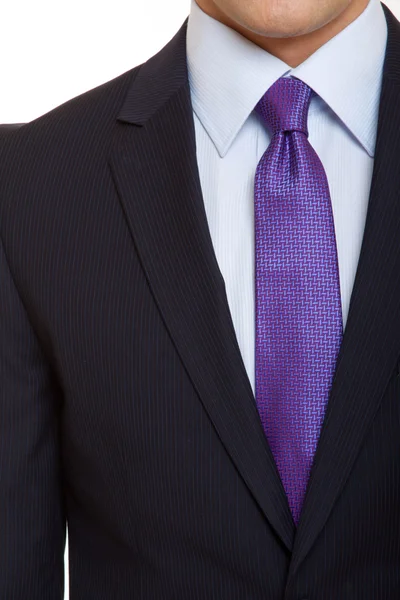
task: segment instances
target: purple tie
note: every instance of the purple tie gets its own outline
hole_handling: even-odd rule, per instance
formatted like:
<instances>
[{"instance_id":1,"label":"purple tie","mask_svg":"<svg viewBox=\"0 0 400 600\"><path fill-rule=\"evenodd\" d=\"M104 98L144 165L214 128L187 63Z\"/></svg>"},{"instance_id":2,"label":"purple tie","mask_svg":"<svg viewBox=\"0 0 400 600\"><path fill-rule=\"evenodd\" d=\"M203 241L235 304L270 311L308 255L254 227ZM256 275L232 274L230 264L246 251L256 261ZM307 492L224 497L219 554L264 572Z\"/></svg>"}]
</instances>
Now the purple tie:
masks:
<instances>
[{"instance_id":1,"label":"purple tie","mask_svg":"<svg viewBox=\"0 0 400 600\"><path fill-rule=\"evenodd\" d=\"M256 340L256 400L261 420L287 495L294 522L298 524L307 485L333 378L343 332L337 250L329 188L323 165L308 140L307 116L313 90L296 78L288 77L277 80L254 108L272 134L272 141L258 164L255 177Z\"/></svg>"}]
</instances>

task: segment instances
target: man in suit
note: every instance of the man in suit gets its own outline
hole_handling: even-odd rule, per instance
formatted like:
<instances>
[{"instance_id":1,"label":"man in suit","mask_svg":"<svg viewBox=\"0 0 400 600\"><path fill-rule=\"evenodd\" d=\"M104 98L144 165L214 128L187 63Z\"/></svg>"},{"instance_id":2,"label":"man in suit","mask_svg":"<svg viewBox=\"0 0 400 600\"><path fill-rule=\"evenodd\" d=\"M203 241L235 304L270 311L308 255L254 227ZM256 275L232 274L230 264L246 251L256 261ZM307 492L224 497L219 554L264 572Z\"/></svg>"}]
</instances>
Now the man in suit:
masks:
<instances>
[{"instance_id":1,"label":"man in suit","mask_svg":"<svg viewBox=\"0 0 400 600\"><path fill-rule=\"evenodd\" d=\"M399 600L400 584L400 23L378 0L301 0L297 2L200 0L173 39L146 63L42 116L7 137L0 146L0 600L60 600L63 596L63 553L68 522L70 600L280 600Z\"/></svg>"}]
</instances>

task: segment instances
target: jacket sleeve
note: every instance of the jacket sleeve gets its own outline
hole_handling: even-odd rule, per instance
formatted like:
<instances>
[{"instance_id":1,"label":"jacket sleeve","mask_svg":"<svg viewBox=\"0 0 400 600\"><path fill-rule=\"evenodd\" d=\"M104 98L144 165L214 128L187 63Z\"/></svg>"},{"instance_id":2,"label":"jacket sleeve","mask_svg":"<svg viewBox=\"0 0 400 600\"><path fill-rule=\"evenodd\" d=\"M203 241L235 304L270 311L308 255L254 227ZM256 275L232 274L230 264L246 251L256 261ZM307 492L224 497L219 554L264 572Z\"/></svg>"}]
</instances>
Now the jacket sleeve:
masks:
<instances>
[{"instance_id":1,"label":"jacket sleeve","mask_svg":"<svg viewBox=\"0 0 400 600\"><path fill-rule=\"evenodd\" d=\"M14 283L6 258L3 246L0 240L0 600L62 600L64 593L64 564L65 530L60 467L59 433L60 393L55 385L50 367L41 349L25 308Z\"/></svg>"}]
</instances>

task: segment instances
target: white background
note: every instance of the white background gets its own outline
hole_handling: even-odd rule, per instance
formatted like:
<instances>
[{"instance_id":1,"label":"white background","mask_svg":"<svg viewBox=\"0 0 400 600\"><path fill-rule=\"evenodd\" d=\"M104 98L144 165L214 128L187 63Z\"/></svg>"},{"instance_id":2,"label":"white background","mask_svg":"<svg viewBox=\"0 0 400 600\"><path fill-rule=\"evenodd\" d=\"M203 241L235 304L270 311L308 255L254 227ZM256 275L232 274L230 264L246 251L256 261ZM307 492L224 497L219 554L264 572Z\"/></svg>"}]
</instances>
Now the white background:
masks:
<instances>
[{"instance_id":1,"label":"white background","mask_svg":"<svg viewBox=\"0 0 400 600\"><path fill-rule=\"evenodd\" d=\"M115 77L141 63L164 46L179 28L189 13L191 0L1 0L0 5L1 34L0 39L0 123L23 122L32 120L71 98Z\"/></svg>"},{"instance_id":2,"label":"white background","mask_svg":"<svg viewBox=\"0 0 400 600\"><path fill-rule=\"evenodd\" d=\"M1 33L0 40L0 123L27 122L41 115L69 99L115 77L141 63L161 49L177 31L189 13L190 0L70 0L3 0L0 10ZM396 15L400 20L400 0L384 0Z\"/></svg>"}]
</instances>

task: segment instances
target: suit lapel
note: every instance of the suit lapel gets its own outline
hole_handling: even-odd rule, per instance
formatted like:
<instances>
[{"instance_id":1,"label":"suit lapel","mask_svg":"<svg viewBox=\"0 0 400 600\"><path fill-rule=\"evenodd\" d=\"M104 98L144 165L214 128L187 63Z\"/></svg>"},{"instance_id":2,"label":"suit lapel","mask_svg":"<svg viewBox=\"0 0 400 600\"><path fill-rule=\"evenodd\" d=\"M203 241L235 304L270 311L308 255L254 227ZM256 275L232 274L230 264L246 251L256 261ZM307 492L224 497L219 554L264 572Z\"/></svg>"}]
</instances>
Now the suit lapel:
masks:
<instances>
[{"instance_id":1,"label":"suit lapel","mask_svg":"<svg viewBox=\"0 0 400 600\"><path fill-rule=\"evenodd\" d=\"M388 9L384 7L388 25L388 41L382 87L374 170L362 247L350 304L348 320L338 358L335 376L304 505L295 541L291 571L292 576L308 552L325 524L334 505L348 478L367 432L379 407L387 383L399 357L400 349L400 90L400 25Z\"/></svg>"},{"instance_id":2,"label":"suit lapel","mask_svg":"<svg viewBox=\"0 0 400 600\"><path fill-rule=\"evenodd\" d=\"M294 528L286 497L258 415L254 397L237 342L227 300L224 281L214 253L203 202L196 157L195 134L186 63L186 21L178 33L164 49L141 67L132 84L120 113L115 145L110 164L123 209L140 259L163 318L183 363L223 444L259 506L287 548L292 549Z\"/></svg>"}]
</instances>

